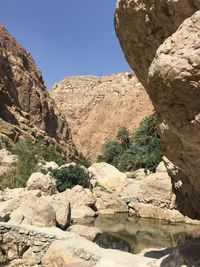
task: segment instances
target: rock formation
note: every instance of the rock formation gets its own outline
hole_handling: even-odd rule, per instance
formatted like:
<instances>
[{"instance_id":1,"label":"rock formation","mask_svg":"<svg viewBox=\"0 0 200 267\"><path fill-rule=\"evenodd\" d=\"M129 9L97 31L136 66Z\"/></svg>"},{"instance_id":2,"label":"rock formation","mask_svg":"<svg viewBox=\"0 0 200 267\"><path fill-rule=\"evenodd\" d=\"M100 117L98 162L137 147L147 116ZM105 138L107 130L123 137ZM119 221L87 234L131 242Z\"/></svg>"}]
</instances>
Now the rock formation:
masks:
<instances>
[{"instance_id":1,"label":"rock formation","mask_svg":"<svg viewBox=\"0 0 200 267\"><path fill-rule=\"evenodd\" d=\"M65 118L56 107L54 100L50 98L48 92L47 92L40 72L37 68L30 54L18 44L14 38L10 35L2 25L0 25L0 133L4 134L15 141L22 135L29 135L34 139L40 139L45 140L47 144L57 144L65 155L69 158L76 157L77 153L71 137L71 133Z\"/></svg>"},{"instance_id":2,"label":"rock formation","mask_svg":"<svg viewBox=\"0 0 200 267\"><path fill-rule=\"evenodd\" d=\"M200 53L199 37L200 17L200 1L196 0L176 0L163 1L145 0L141 1L131 0L118 0L115 18L115 23L116 31L126 58L130 65L135 71L137 76L146 89L158 114L159 118L158 124L162 141L161 147L163 152L176 166L168 165L172 179L174 191L177 196L177 203L180 210L185 214L193 218L200 219L200 211L199 207L200 195L200 167L199 163L200 151L199 139L200 137L200 105L199 81Z\"/></svg>"},{"instance_id":3,"label":"rock formation","mask_svg":"<svg viewBox=\"0 0 200 267\"><path fill-rule=\"evenodd\" d=\"M83 76L67 77L63 80L55 84L50 92L51 97L55 100L62 113L67 114L68 121L71 129L72 129L73 139L79 151L93 160L100 154L102 146L107 140L114 139L120 127L126 127L132 131L136 129L140 122L147 116L151 114L153 109L148 96L134 74L130 73L121 73L108 76L99 77L91 76Z\"/></svg>"}]
</instances>

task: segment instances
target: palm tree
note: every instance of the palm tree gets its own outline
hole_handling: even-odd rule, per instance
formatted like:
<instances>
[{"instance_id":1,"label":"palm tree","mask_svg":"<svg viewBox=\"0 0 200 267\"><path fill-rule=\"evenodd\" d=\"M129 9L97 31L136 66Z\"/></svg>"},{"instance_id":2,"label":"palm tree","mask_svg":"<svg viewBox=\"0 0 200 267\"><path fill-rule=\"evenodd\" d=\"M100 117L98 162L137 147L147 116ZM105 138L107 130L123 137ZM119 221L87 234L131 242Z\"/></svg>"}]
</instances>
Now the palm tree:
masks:
<instances>
[{"instance_id":1,"label":"palm tree","mask_svg":"<svg viewBox=\"0 0 200 267\"><path fill-rule=\"evenodd\" d=\"M121 127L123 128L120 128L117 134L117 139L120 140L120 141L122 145L122 146L125 150L129 148L130 144L130 134L129 130L125 127Z\"/></svg>"}]
</instances>

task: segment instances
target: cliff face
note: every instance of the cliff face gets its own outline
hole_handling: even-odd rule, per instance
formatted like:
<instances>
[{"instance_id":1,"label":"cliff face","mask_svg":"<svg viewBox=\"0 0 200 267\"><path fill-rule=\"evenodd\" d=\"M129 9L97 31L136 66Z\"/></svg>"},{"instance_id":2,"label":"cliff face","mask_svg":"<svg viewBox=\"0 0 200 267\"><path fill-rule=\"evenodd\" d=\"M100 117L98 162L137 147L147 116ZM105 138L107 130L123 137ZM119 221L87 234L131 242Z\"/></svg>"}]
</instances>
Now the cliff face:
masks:
<instances>
[{"instance_id":1,"label":"cliff face","mask_svg":"<svg viewBox=\"0 0 200 267\"><path fill-rule=\"evenodd\" d=\"M66 77L65 79L54 85L50 93L51 96L56 102L63 113L67 114L70 127L72 131L74 141L79 151L93 160L101 153L102 145L108 140L114 139L120 127L127 127L132 131L136 128L143 118L152 113L153 109L148 96L134 74L128 73L120 73L101 77L89 76Z\"/></svg>"},{"instance_id":2,"label":"cliff face","mask_svg":"<svg viewBox=\"0 0 200 267\"><path fill-rule=\"evenodd\" d=\"M193 218L200 219L200 210L199 206L200 198L200 166L199 162L200 154L200 93L199 89L200 85L200 46L199 39L200 17L200 1L186 0L171 0L167 1L157 0L143 0L139 1L135 0L118 0L115 19L116 31L123 50L128 62L135 71L139 79L145 87L159 116L159 127L162 140L162 151L177 167L168 170L172 178L174 191L177 196L177 203L180 210L185 214Z\"/></svg>"},{"instance_id":3,"label":"cliff face","mask_svg":"<svg viewBox=\"0 0 200 267\"><path fill-rule=\"evenodd\" d=\"M28 134L35 139L40 139L45 140L47 144L57 144L66 157L72 158L78 154L72 140L70 130L64 116L59 111L56 106L54 101L50 97L46 89L40 72L37 68L30 54L18 44L14 38L10 35L2 25L0 25L0 132L8 136L14 140L16 140L22 135Z\"/></svg>"}]
</instances>

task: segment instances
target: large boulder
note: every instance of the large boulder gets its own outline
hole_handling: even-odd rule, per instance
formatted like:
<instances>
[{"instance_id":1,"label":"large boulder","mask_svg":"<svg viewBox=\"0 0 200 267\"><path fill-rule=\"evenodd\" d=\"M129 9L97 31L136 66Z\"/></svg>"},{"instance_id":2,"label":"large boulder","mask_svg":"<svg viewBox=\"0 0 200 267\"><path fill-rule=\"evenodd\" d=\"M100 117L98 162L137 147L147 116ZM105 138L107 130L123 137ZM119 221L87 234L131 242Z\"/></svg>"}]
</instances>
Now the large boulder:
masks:
<instances>
[{"instance_id":1,"label":"large boulder","mask_svg":"<svg viewBox=\"0 0 200 267\"><path fill-rule=\"evenodd\" d=\"M20 206L11 213L9 222L17 224L28 224L37 226L42 227L47 227L56 226L56 214L52 206L47 202L41 198L38 198L33 195L29 194L27 197L23 199L23 201Z\"/></svg>"},{"instance_id":2,"label":"large boulder","mask_svg":"<svg viewBox=\"0 0 200 267\"><path fill-rule=\"evenodd\" d=\"M54 179L48 175L42 174L44 173L36 172L34 173L32 173L27 182L26 187L29 190L42 190L40 191L44 194L42 195L51 195L56 193L57 191L56 187L56 183Z\"/></svg>"},{"instance_id":3,"label":"large boulder","mask_svg":"<svg viewBox=\"0 0 200 267\"><path fill-rule=\"evenodd\" d=\"M92 180L93 178L99 186L100 185L105 188L110 190L114 190L115 191L119 189L119 187L126 183L127 178L126 174L123 173L118 170L113 166L107 163L103 162L99 163L96 163L89 167L89 172L90 172L92 176Z\"/></svg>"},{"instance_id":4,"label":"large boulder","mask_svg":"<svg viewBox=\"0 0 200 267\"><path fill-rule=\"evenodd\" d=\"M56 218L58 223L62 229L66 229L69 224L71 220L71 218L73 219L89 217L94 217L96 213L95 212L92 208L95 202L95 197L89 189L84 189L82 186L78 185L71 189L67 189L67 190L61 193L55 194L51 196L44 197L44 199L50 203L53 207L56 212Z\"/></svg>"},{"instance_id":5,"label":"large boulder","mask_svg":"<svg viewBox=\"0 0 200 267\"><path fill-rule=\"evenodd\" d=\"M67 189L67 190L63 192L52 196L52 199L55 200L61 200L65 201L70 202L72 208L77 207L83 206L87 206L89 207L93 206L95 202L95 198L91 191L88 189L86 189L79 185L77 185L71 189Z\"/></svg>"},{"instance_id":6,"label":"large boulder","mask_svg":"<svg viewBox=\"0 0 200 267\"><path fill-rule=\"evenodd\" d=\"M117 6L115 18L116 31L126 58L138 77L145 87L152 101L158 116L158 123L160 135L162 140L161 147L163 153L174 165L173 175L169 168L169 173L172 178L173 190L177 197L177 204L180 211L192 218L200 219L200 211L199 207L200 195L200 186L199 177L200 167L199 163L200 151L199 144L200 132L199 128L200 122L199 116L200 112L199 104L200 100L199 83L200 73L199 69L200 63L199 43L200 11L200 2L189 0L176 0L162 1L146 0L139 1L135 0L119 0Z\"/></svg>"},{"instance_id":7,"label":"large boulder","mask_svg":"<svg viewBox=\"0 0 200 267\"><path fill-rule=\"evenodd\" d=\"M94 190L94 194L96 197L96 199L95 206L99 214L111 214L120 213L124 213L128 211L128 206L127 208L126 202L119 198L117 194L108 192L105 191L100 188L95 188Z\"/></svg>"},{"instance_id":8,"label":"large boulder","mask_svg":"<svg viewBox=\"0 0 200 267\"><path fill-rule=\"evenodd\" d=\"M200 257L199 253L200 249L200 239L198 238L192 240L186 241L174 249L171 254L162 261L162 267L170 267L189 266L200 266Z\"/></svg>"},{"instance_id":9,"label":"large boulder","mask_svg":"<svg viewBox=\"0 0 200 267\"><path fill-rule=\"evenodd\" d=\"M57 200L49 199L47 202L51 205L54 210L56 214L56 220L57 226L63 230L64 230L70 225L71 221L71 207L69 202L61 200ZM48 199L44 198L45 201Z\"/></svg>"},{"instance_id":10,"label":"large boulder","mask_svg":"<svg viewBox=\"0 0 200 267\"><path fill-rule=\"evenodd\" d=\"M151 204L158 207L165 208L175 208L174 201L174 196L172 192L172 188L171 179L168 174L166 169L165 167L165 172L160 172L158 171L147 176L143 179L139 180L132 179L132 182L130 179L129 182L122 189L121 193L122 199L125 198L125 199L129 197L129 202L140 202L146 204ZM160 164L159 169L161 166Z\"/></svg>"},{"instance_id":11,"label":"large boulder","mask_svg":"<svg viewBox=\"0 0 200 267\"><path fill-rule=\"evenodd\" d=\"M82 260L74 255L70 251L67 247L64 242L56 241L54 241L49 248L46 253L42 261L42 266L45 267L54 267L71 266L88 267L92 267L93 265L89 262Z\"/></svg>"},{"instance_id":12,"label":"large boulder","mask_svg":"<svg viewBox=\"0 0 200 267\"><path fill-rule=\"evenodd\" d=\"M72 219L78 219L90 217L94 217L96 214L96 212L89 207L87 206L78 206L80 207L75 206L77 207L72 207L71 214Z\"/></svg>"},{"instance_id":13,"label":"large boulder","mask_svg":"<svg viewBox=\"0 0 200 267\"><path fill-rule=\"evenodd\" d=\"M178 28L185 19L191 16L200 9L200 5L199 1L185 0L170 0L166 1L160 0L155 1L153 0L144 0L140 1L136 0L118 0L115 15L115 24L116 32L126 59L129 64L133 69L142 84L148 89L148 76L149 68L155 56L157 50L167 37L171 36Z\"/></svg>"}]
</instances>

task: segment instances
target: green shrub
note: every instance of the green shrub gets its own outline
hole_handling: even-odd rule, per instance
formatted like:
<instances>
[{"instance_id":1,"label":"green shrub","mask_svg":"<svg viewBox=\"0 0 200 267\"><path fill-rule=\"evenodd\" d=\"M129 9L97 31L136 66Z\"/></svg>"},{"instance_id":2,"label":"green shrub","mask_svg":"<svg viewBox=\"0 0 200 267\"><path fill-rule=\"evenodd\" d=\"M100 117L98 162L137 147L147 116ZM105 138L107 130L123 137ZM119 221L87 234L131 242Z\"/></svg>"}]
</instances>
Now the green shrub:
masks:
<instances>
[{"instance_id":1,"label":"green shrub","mask_svg":"<svg viewBox=\"0 0 200 267\"><path fill-rule=\"evenodd\" d=\"M36 171L36 166L39 160L52 161L54 161L59 164L63 164L64 162L60 154L56 151L54 147L47 147L41 142L33 143L31 138L28 136L16 143L12 150L12 153L17 155L18 156L18 160L16 164L14 165L12 170L7 174L1 177L0 178L0 188L2 189L6 187L14 188L17 187L22 187L26 186L26 183L31 174L35 171Z\"/></svg>"},{"instance_id":2,"label":"green shrub","mask_svg":"<svg viewBox=\"0 0 200 267\"><path fill-rule=\"evenodd\" d=\"M75 186L76 185L80 185L85 188L89 187L90 186L88 174L84 171L84 169L79 166L81 165L70 165L69 167L65 167L60 169L53 170L52 174L56 181L57 188L59 192L63 192L64 191L68 188L71 188Z\"/></svg>"},{"instance_id":3,"label":"green shrub","mask_svg":"<svg viewBox=\"0 0 200 267\"><path fill-rule=\"evenodd\" d=\"M11 151L14 145L13 141L11 139L5 135L0 133L0 149L6 148L8 151Z\"/></svg>"},{"instance_id":4,"label":"green shrub","mask_svg":"<svg viewBox=\"0 0 200 267\"><path fill-rule=\"evenodd\" d=\"M89 168L92 164L90 159L89 158L85 158L81 159L82 158L78 159L74 162L76 162L76 164L81 165L87 168Z\"/></svg>"}]
</instances>

